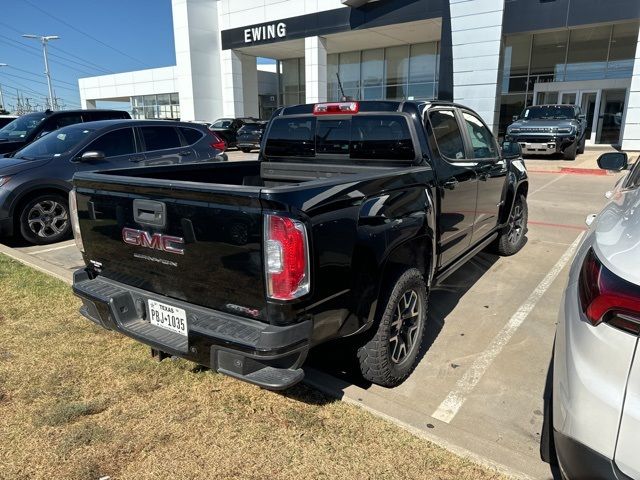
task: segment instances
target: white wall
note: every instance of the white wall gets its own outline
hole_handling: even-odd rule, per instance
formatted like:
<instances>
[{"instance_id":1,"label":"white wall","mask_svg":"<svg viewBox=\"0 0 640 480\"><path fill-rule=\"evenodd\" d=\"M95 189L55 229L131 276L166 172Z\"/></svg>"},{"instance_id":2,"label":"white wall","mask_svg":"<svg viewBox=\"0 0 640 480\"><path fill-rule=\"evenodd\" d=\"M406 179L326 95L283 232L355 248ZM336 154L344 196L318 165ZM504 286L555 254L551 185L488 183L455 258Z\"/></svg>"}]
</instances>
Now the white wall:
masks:
<instances>
[{"instance_id":1,"label":"white wall","mask_svg":"<svg viewBox=\"0 0 640 480\"><path fill-rule=\"evenodd\" d=\"M220 20L222 29L228 29L263 23L276 20L345 7L340 0L220 0Z\"/></svg>"},{"instance_id":2,"label":"white wall","mask_svg":"<svg viewBox=\"0 0 640 480\"><path fill-rule=\"evenodd\" d=\"M502 33L502 23L504 0L449 0L451 13L453 65L454 101L466 105L479 113L490 128L497 134L500 95L498 90Z\"/></svg>"},{"instance_id":3,"label":"white wall","mask_svg":"<svg viewBox=\"0 0 640 480\"><path fill-rule=\"evenodd\" d=\"M640 151L640 32L636 50L632 80L628 98L626 116L623 133L622 148L626 150Z\"/></svg>"},{"instance_id":4,"label":"white wall","mask_svg":"<svg viewBox=\"0 0 640 480\"><path fill-rule=\"evenodd\" d=\"M218 21L218 2L210 0L172 0L173 23L181 113L181 120L201 120L212 121L222 116L223 108L221 65L221 40Z\"/></svg>"},{"instance_id":5,"label":"white wall","mask_svg":"<svg viewBox=\"0 0 640 480\"><path fill-rule=\"evenodd\" d=\"M178 92L177 67L164 67L159 68L92 77L80 78L78 82L82 108L95 108L95 100L124 99L134 96Z\"/></svg>"}]
</instances>

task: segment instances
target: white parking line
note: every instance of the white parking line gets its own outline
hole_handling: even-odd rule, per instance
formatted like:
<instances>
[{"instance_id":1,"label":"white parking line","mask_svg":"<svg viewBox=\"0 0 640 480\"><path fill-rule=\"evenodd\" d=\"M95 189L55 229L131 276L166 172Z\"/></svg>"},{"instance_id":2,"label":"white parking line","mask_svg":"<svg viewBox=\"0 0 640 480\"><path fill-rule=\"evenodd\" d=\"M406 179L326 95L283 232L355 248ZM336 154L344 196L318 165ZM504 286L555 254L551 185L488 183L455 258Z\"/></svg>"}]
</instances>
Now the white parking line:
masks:
<instances>
[{"instance_id":1,"label":"white parking line","mask_svg":"<svg viewBox=\"0 0 640 480\"><path fill-rule=\"evenodd\" d=\"M567 175L558 175L557 177L541 186L531 192L529 192L528 197L530 197L535 194L539 192L549 186L565 177Z\"/></svg>"},{"instance_id":2,"label":"white parking line","mask_svg":"<svg viewBox=\"0 0 640 480\"><path fill-rule=\"evenodd\" d=\"M29 252L31 254L38 254L50 252L59 250L71 247L71 246L75 246L75 243L69 243L69 244L53 247L46 249Z\"/></svg>"},{"instance_id":3,"label":"white parking line","mask_svg":"<svg viewBox=\"0 0 640 480\"><path fill-rule=\"evenodd\" d=\"M466 396L475 388L486 371L528 316L562 270L572 258L584 234L583 231L569 247L526 300L518 309L504 327L494 338L486 350L479 354L471 366L457 383L455 389L451 391L432 415L432 417L446 423L450 423L456 415L466 400Z\"/></svg>"}]
</instances>

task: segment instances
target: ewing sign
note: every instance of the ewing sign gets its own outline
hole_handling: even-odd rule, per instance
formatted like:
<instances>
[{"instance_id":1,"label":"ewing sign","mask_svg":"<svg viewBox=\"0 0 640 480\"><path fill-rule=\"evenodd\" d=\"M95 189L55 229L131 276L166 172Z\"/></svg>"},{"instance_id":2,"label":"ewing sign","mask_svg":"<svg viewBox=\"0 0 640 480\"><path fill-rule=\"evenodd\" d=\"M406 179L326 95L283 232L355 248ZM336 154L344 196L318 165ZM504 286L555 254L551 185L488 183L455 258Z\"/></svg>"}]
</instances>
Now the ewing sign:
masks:
<instances>
[{"instance_id":1,"label":"ewing sign","mask_svg":"<svg viewBox=\"0 0 640 480\"><path fill-rule=\"evenodd\" d=\"M277 23L248 28L244 29L244 43L251 43L278 38L282 38L286 36L286 24L282 22Z\"/></svg>"}]
</instances>

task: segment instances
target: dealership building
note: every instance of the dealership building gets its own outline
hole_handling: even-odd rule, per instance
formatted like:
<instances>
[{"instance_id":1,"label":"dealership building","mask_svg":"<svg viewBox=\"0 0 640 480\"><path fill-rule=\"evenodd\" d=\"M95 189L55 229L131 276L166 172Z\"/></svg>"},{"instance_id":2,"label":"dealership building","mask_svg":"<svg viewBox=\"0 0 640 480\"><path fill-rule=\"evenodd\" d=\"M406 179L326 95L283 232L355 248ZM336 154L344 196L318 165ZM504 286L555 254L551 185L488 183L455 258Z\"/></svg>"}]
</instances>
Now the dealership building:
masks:
<instances>
[{"instance_id":1,"label":"dealership building","mask_svg":"<svg viewBox=\"0 0 640 480\"><path fill-rule=\"evenodd\" d=\"M277 106L339 100L342 92L356 99L428 100L437 98L462 103L476 110L496 133L502 134L514 115L528 105L550 103L579 104L588 118L588 144L620 145L627 150L640 150L640 0L197 0L172 0L176 66L79 79L82 107L93 108L101 101L127 101L135 117L212 121L221 117L268 117Z\"/></svg>"}]
</instances>

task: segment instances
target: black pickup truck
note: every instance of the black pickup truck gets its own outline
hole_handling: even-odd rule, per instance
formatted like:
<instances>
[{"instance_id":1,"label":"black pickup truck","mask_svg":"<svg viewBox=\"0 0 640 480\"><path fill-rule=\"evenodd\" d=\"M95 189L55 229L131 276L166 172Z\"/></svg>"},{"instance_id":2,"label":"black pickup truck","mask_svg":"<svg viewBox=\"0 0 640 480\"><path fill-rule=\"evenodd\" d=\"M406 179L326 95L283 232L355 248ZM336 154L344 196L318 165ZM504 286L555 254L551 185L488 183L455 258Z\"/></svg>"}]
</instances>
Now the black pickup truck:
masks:
<instances>
[{"instance_id":1,"label":"black pickup truck","mask_svg":"<svg viewBox=\"0 0 640 480\"><path fill-rule=\"evenodd\" d=\"M268 126L259 161L252 161L137 168L76 174L70 198L73 230L87 267L75 272L73 290L84 301L80 313L96 323L150 345L155 356L182 356L219 372L271 389L284 389L303 379L302 365L311 347L335 339L349 337L365 379L384 386L396 386L409 376L416 363L425 328L428 292L439 282L480 251L490 246L503 255L515 254L526 242L528 179L518 144L498 144L480 117L467 108L452 103L379 101L301 105L277 109Z\"/></svg>"}]
</instances>

